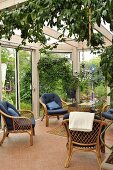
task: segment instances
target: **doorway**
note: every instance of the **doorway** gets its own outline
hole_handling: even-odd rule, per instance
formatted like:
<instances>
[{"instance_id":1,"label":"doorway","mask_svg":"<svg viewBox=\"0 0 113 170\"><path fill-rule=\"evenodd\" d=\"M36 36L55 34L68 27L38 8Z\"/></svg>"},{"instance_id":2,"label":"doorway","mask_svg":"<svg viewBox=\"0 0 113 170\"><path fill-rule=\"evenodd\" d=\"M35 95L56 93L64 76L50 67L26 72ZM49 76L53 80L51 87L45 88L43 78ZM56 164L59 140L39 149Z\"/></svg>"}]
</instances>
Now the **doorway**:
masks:
<instances>
[{"instance_id":1,"label":"doorway","mask_svg":"<svg viewBox=\"0 0 113 170\"><path fill-rule=\"evenodd\" d=\"M25 108L32 110L32 88L31 90L32 82L32 55L31 51L21 50L18 51L12 48L6 48L2 47L1 50L1 66L2 90L2 100L6 100L10 102L15 105L17 109L27 109Z\"/></svg>"}]
</instances>

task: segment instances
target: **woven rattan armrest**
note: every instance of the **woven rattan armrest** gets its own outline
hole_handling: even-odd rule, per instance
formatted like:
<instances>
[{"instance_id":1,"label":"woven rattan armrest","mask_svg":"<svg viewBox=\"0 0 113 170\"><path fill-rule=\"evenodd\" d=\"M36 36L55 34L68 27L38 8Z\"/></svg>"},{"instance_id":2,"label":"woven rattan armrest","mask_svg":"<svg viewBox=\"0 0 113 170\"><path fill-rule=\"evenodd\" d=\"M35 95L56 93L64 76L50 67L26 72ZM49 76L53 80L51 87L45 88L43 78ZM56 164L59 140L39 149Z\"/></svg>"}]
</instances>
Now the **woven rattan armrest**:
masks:
<instances>
[{"instance_id":1,"label":"woven rattan armrest","mask_svg":"<svg viewBox=\"0 0 113 170\"><path fill-rule=\"evenodd\" d=\"M39 100L41 105L42 105L42 108L45 114L48 114L47 108L45 104L43 103L41 99Z\"/></svg>"}]
</instances>

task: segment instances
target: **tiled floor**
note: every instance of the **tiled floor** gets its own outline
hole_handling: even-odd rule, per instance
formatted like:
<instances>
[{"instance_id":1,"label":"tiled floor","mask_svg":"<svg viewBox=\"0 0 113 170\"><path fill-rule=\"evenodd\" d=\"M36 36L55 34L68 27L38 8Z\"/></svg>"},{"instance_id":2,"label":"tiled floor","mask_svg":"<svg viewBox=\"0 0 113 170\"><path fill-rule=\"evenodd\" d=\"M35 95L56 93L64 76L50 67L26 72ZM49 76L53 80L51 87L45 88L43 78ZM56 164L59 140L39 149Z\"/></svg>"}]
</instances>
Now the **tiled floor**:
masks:
<instances>
[{"instance_id":1,"label":"tiled floor","mask_svg":"<svg viewBox=\"0 0 113 170\"><path fill-rule=\"evenodd\" d=\"M27 134L10 134L9 136L4 142L2 146L0 146L0 170L65 170L64 166L64 162L66 157L66 137L63 137L47 133L47 131L56 126L60 123L57 119L51 120L50 121L50 126L49 128L45 127L45 122L43 121L38 120L36 126L36 135L34 138L34 142L33 146L29 146L29 135ZM90 153L77 152L73 154L72 160L70 165L69 170L99 170L99 167L96 159L96 155L94 153L88 152ZM107 143L113 143L113 128L111 128L107 134L106 139ZM2 135L1 133L0 136Z\"/></svg>"}]
</instances>

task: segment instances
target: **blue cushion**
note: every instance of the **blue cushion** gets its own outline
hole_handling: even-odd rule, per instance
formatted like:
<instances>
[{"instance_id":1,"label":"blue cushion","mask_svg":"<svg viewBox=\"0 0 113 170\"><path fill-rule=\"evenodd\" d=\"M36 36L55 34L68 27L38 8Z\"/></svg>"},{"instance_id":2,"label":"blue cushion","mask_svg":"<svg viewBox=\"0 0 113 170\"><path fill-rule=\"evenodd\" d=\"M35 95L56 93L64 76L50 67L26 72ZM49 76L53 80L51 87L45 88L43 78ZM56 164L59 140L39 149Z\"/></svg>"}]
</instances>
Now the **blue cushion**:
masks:
<instances>
[{"instance_id":1,"label":"blue cushion","mask_svg":"<svg viewBox=\"0 0 113 170\"><path fill-rule=\"evenodd\" d=\"M65 115L64 113L63 120L68 119L69 119L69 113L66 113Z\"/></svg>"},{"instance_id":2,"label":"blue cushion","mask_svg":"<svg viewBox=\"0 0 113 170\"><path fill-rule=\"evenodd\" d=\"M108 112L104 112L103 111L102 116L106 118L106 119L113 120L113 116L112 112L106 111Z\"/></svg>"},{"instance_id":3,"label":"blue cushion","mask_svg":"<svg viewBox=\"0 0 113 170\"><path fill-rule=\"evenodd\" d=\"M51 115L62 115L68 113L68 110L64 108L60 108L62 109L50 110L48 110L48 114Z\"/></svg>"},{"instance_id":4,"label":"blue cushion","mask_svg":"<svg viewBox=\"0 0 113 170\"><path fill-rule=\"evenodd\" d=\"M113 113L113 109L109 109L108 111L111 111L109 112Z\"/></svg>"},{"instance_id":5,"label":"blue cushion","mask_svg":"<svg viewBox=\"0 0 113 170\"><path fill-rule=\"evenodd\" d=\"M14 110L12 108L8 107L8 112L10 116L12 116L19 117L18 113Z\"/></svg>"},{"instance_id":6,"label":"blue cushion","mask_svg":"<svg viewBox=\"0 0 113 170\"><path fill-rule=\"evenodd\" d=\"M50 110L60 109L62 107L60 106L54 101L51 102L46 104L47 108Z\"/></svg>"},{"instance_id":7,"label":"blue cushion","mask_svg":"<svg viewBox=\"0 0 113 170\"><path fill-rule=\"evenodd\" d=\"M57 95L53 93L46 93L42 95L41 98L42 102L46 104L51 102L54 101L61 107L62 107L62 103L60 97Z\"/></svg>"}]
</instances>

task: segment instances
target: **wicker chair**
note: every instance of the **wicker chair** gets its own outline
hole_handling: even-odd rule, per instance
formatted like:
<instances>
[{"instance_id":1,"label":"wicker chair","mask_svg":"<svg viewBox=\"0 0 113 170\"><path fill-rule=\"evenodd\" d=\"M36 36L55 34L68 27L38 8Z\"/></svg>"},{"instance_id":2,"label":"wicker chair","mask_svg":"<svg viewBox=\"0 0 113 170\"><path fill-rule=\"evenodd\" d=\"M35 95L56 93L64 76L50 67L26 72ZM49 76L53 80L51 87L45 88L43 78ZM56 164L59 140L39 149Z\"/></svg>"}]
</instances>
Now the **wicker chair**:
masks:
<instances>
[{"instance_id":1,"label":"wicker chair","mask_svg":"<svg viewBox=\"0 0 113 170\"><path fill-rule=\"evenodd\" d=\"M68 104L64 101L61 99L60 98L58 95L51 93L47 93L43 94L40 98L40 103L42 107L43 111L43 116L42 121L45 115L46 121L46 127L49 126L49 117L52 116L57 116L57 118L58 120L60 115L64 115L64 114L68 113Z\"/></svg>"},{"instance_id":2,"label":"wicker chair","mask_svg":"<svg viewBox=\"0 0 113 170\"><path fill-rule=\"evenodd\" d=\"M65 120L63 120L63 124L66 130L67 134L67 139L68 139L67 143L66 147L67 145L67 157L65 162L65 166L66 168L69 167L69 164L71 160L73 149L84 151L91 151L96 152L97 158L99 164L100 166L101 160L101 149L103 146L101 145L100 138L99 138L102 131L102 128L106 126L105 122L103 122L100 120L94 120L93 127L92 131L90 132L77 131L69 130L69 119Z\"/></svg>"},{"instance_id":3,"label":"wicker chair","mask_svg":"<svg viewBox=\"0 0 113 170\"><path fill-rule=\"evenodd\" d=\"M0 101L0 114L2 118L3 122L2 128L3 130L3 136L0 142L0 145L3 144L4 141L7 136L8 138L9 133L28 133L30 136L30 145L33 145L33 135L35 135L34 126L35 128L35 121L33 113L30 111L26 110L18 112L13 105L6 101L2 101L1 103ZM22 117L21 115L20 113L22 113ZM29 117L29 118L27 117L28 115Z\"/></svg>"}]
</instances>

